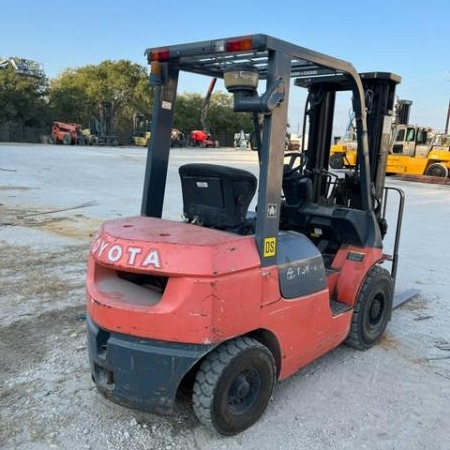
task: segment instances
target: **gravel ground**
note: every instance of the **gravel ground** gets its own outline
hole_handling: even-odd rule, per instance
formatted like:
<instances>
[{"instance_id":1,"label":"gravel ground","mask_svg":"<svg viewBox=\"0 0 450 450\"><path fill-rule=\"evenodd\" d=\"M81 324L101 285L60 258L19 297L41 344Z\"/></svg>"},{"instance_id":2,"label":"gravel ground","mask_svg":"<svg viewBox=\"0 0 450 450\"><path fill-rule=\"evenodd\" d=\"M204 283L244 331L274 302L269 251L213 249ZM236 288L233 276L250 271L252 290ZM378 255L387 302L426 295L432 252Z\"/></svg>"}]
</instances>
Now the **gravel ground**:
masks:
<instances>
[{"instance_id":1,"label":"gravel ground","mask_svg":"<svg viewBox=\"0 0 450 450\"><path fill-rule=\"evenodd\" d=\"M85 336L84 276L89 243L103 219L139 214L145 150L136 148L96 148L31 145L0 145L0 351L0 447L5 450L85 449L126 450L155 449L397 449L448 449L450 440L450 320L448 232L450 228L450 186L436 186L388 179L388 184L405 190L407 200L401 245L397 290L419 289L419 296L396 310L381 343L365 353L341 346L278 385L266 412L255 426L235 437L218 437L202 427L193 415L188 401L180 398L174 416L162 417L133 411L104 400L96 391L89 374ZM256 171L257 164L254 152L238 152L231 149L205 150L178 149L173 151L169 176L175 176L179 165L200 157L202 161L234 165ZM177 176L168 186L165 217L177 219L182 210Z\"/></svg>"}]
</instances>

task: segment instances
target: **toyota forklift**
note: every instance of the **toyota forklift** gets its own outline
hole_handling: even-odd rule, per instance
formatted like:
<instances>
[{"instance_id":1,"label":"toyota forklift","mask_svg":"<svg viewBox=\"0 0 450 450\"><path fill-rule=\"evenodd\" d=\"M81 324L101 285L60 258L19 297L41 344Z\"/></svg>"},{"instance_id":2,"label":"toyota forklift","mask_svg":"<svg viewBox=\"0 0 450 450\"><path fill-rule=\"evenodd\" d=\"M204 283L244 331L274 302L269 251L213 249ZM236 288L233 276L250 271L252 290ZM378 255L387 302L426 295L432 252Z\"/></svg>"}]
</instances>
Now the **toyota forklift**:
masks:
<instances>
[{"instance_id":1,"label":"toyota forklift","mask_svg":"<svg viewBox=\"0 0 450 450\"><path fill-rule=\"evenodd\" d=\"M141 215L104 222L91 246L87 274L87 325L90 368L95 385L106 398L128 407L159 414L171 414L182 387L191 387L193 411L201 423L223 435L234 435L253 425L264 412L276 384L344 342L360 350L369 349L380 339L391 316L404 197L402 191L394 188L399 198L394 230L395 240L393 254L384 254L383 241L387 229L386 212L385 163L396 85L401 81L397 75L381 72L359 74L350 63L266 35L258 34L147 49L146 53L151 69L150 81L154 89L153 120L145 173ZM223 79L226 89L233 95L234 111L254 114L260 175L229 166L193 162L179 167L183 205L179 222L162 218L179 71ZM342 177L329 172L328 166L336 92L351 91L358 143L357 167ZM307 89L304 135L310 136L302 153L285 154L285 140L290 89ZM249 205L256 194L256 206L252 212Z\"/></svg>"}]
</instances>

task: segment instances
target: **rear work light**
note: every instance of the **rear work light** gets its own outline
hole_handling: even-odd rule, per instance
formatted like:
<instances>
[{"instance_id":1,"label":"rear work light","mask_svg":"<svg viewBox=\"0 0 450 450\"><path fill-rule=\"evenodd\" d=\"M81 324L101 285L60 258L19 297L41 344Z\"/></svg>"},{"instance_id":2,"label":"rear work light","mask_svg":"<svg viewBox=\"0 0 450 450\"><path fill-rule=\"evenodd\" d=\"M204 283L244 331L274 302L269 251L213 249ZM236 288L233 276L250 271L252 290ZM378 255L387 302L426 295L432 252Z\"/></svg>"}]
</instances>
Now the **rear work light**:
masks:
<instances>
[{"instance_id":1,"label":"rear work light","mask_svg":"<svg viewBox=\"0 0 450 450\"><path fill-rule=\"evenodd\" d=\"M225 50L228 52L236 52L240 51L253 50L253 42L252 37L248 36L249 37L243 37L243 38L227 40L225 44Z\"/></svg>"}]
</instances>

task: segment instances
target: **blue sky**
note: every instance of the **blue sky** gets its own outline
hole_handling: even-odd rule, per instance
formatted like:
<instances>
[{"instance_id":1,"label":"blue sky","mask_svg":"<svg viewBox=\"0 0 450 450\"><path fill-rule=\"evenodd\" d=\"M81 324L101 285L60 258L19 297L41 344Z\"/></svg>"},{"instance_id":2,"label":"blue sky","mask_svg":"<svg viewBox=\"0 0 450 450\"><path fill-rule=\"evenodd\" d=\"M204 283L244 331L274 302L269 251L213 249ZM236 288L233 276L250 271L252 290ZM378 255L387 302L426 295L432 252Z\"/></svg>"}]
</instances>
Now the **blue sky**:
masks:
<instances>
[{"instance_id":1,"label":"blue sky","mask_svg":"<svg viewBox=\"0 0 450 450\"><path fill-rule=\"evenodd\" d=\"M354 0L276 1L260 0L256 2L249 0L206 1L98 0L61 1L47 0L0 0L0 57L19 56L35 60L43 64L47 76L53 78L66 68L98 63L106 59L126 59L145 65L144 50L149 47L256 33L265 33L351 62L358 71L383 71L396 73L402 77L402 83L397 89L398 98L412 100L411 122L440 129L444 128L450 94L450 2L446 0L429 0L425 2L398 0L358 1ZM205 92L210 81L203 78L181 78L181 91ZM292 96L289 111L289 119L292 129L296 129L302 115L301 96ZM346 125L349 105L341 105L342 113L341 126Z\"/></svg>"}]
</instances>

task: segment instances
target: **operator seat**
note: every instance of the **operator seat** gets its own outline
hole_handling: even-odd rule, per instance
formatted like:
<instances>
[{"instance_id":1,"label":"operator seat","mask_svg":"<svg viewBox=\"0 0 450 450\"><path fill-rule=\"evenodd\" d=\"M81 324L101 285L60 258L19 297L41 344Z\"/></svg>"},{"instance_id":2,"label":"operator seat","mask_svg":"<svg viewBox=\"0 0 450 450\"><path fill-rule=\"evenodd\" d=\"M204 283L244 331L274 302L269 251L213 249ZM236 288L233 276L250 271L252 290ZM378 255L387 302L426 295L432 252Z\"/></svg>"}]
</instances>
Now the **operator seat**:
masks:
<instances>
[{"instance_id":1,"label":"operator seat","mask_svg":"<svg viewBox=\"0 0 450 450\"><path fill-rule=\"evenodd\" d=\"M247 213L249 205L255 193L257 185L257 179L253 174L244 170L225 166L197 163L199 164L187 164L180 167L179 172L181 181L183 200L183 212L187 221L191 223L233 232L241 234L253 234L254 230L251 221L246 220Z\"/></svg>"},{"instance_id":2,"label":"operator seat","mask_svg":"<svg viewBox=\"0 0 450 450\"><path fill-rule=\"evenodd\" d=\"M303 204L311 202L313 198L313 188L311 179L303 175L295 173L294 175L288 176L283 175L282 186L284 196L286 205L295 205L300 208Z\"/></svg>"}]
</instances>

